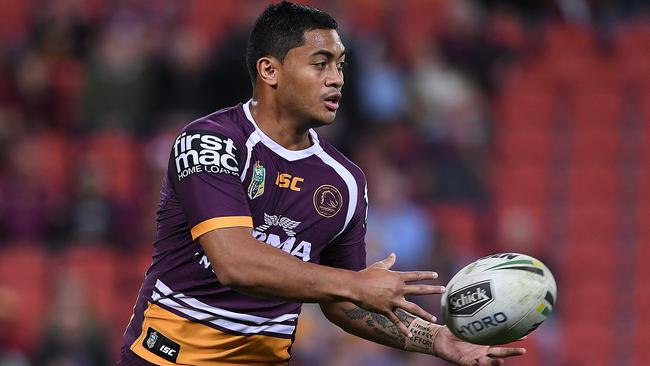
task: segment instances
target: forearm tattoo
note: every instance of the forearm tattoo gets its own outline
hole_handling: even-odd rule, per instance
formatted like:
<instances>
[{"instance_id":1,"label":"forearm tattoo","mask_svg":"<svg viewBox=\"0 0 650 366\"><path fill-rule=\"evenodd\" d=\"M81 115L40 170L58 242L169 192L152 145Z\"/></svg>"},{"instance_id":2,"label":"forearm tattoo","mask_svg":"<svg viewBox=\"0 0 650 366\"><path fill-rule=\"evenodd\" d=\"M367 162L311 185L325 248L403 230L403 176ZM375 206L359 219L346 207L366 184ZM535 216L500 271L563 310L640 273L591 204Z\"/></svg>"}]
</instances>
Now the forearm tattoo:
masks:
<instances>
[{"instance_id":1,"label":"forearm tattoo","mask_svg":"<svg viewBox=\"0 0 650 366\"><path fill-rule=\"evenodd\" d=\"M355 306L353 309L343 309L343 311L348 318L352 320L365 320L366 325L377 335L388 343L392 343L396 346L403 348L406 342L405 337L395 324L386 317L382 315L368 311L364 309ZM398 318L405 326L409 326L415 317L401 309L397 309L395 313Z\"/></svg>"}]
</instances>

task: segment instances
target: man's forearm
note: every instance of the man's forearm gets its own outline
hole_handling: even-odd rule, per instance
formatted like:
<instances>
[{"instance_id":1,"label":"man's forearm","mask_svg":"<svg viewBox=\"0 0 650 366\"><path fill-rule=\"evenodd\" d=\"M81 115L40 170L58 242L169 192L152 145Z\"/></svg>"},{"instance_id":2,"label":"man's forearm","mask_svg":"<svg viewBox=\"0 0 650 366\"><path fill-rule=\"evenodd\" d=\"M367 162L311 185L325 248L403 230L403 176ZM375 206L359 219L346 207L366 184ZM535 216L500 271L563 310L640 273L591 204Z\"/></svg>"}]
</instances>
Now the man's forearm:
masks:
<instances>
[{"instance_id":1,"label":"man's forearm","mask_svg":"<svg viewBox=\"0 0 650 366\"><path fill-rule=\"evenodd\" d=\"M229 239L238 244L222 246L217 250L209 244L211 240L217 240L218 232L214 231L204 235L201 240L215 272L222 283L243 292L258 296L264 296L299 302L314 302L355 301L353 276L355 272L304 262L282 251L265 244L259 243L248 234L237 233Z\"/></svg>"},{"instance_id":2,"label":"man's forearm","mask_svg":"<svg viewBox=\"0 0 650 366\"><path fill-rule=\"evenodd\" d=\"M382 315L368 311L350 303L344 304L333 304L325 314L328 318L347 332L376 343L399 349L432 354L434 339L441 326L436 324L430 323L414 316L401 309L396 309L395 313L399 319L411 331L411 337L407 339L389 319Z\"/></svg>"},{"instance_id":3,"label":"man's forearm","mask_svg":"<svg viewBox=\"0 0 650 366\"><path fill-rule=\"evenodd\" d=\"M213 230L201 236L199 240L221 284L252 295L298 302L314 302L324 304L347 302L353 303L359 307L385 315L405 335L409 330L402 324L394 313L394 309L400 308L429 320L434 317L417 305L406 300L404 296L412 296L438 294L445 290L440 286L421 284L410 284L410 282L436 279L435 272L426 271L396 272L390 270L396 259L394 253L358 272L335 268L302 261L280 250L259 242L252 238L250 228L235 227Z\"/></svg>"}]
</instances>

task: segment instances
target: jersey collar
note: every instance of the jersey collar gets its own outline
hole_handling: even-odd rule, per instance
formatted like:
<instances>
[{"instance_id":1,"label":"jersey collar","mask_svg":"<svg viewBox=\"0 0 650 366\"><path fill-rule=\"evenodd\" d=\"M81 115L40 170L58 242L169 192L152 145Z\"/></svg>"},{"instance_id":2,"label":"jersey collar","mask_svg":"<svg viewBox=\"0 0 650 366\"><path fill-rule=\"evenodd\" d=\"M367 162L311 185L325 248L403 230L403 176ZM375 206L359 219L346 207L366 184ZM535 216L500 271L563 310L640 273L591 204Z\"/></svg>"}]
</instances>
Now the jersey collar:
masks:
<instances>
[{"instance_id":1,"label":"jersey collar","mask_svg":"<svg viewBox=\"0 0 650 366\"><path fill-rule=\"evenodd\" d=\"M260 137L260 141L266 146L277 154L289 161L293 161L305 158L319 153L323 150L319 142L318 136L313 129L309 129L309 132L313 145L303 150L289 150L279 144L266 135L259 127L251 114L250 107L251 100L248 100L243 106L244 113L255 129L255 133Z\"/></svg>"}]
</instances>

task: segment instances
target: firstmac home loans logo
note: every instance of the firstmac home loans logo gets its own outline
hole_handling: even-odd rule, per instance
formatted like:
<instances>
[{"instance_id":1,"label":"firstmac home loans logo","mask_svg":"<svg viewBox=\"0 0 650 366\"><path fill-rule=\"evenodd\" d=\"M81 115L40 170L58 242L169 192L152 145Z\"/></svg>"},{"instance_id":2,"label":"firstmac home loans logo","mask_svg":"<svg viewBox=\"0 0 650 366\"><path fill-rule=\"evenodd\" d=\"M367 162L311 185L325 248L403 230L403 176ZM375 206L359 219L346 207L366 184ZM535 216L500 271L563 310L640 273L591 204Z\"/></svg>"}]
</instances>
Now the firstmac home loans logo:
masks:
<instances>
[{"instance_id":1,"label":"firstmac home loans logo","mask_svg":"<svg viewBox=\"0 0 650 366\"><path fill-rule=\"evenodd\" d=\"M175 141L173 147L173 157L176 170L179 181L193 174L204 172L216 174L226 174L240 176L239 160L240 162L240 155L232 139L217 133L206 131L188 131L182 133Z\"/></svg>"},{"instance_id":2,"label":"firstmac home loans logo","mask_svg":"<svg viewBox=\"0 0 650 366\"><path fill-rule=\"evenodd\" d=\"M447 299L449 312L452 316L472 316L494 300L490 280L487 280L466 286L450 294Z\"/></svg>"}]
</instances>

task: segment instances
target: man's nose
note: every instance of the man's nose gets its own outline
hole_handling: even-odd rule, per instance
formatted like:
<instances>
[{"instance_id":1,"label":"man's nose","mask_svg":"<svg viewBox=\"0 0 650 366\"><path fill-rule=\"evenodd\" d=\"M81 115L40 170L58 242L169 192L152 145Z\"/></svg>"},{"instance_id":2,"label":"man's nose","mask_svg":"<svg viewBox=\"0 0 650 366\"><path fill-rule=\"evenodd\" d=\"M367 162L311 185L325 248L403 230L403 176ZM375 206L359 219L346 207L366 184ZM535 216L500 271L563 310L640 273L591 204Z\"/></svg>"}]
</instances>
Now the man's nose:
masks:
<instances>
[{"instance_id":1,"label":"man's nose","mask_svg":"<svg viewBox=\"0 0 650 366\"><path fill-rule=\"evenodd\" d=\"M328 75L326 79L326 86L331 87L335 87L338 89L342 88L344 84L344 80L343 73L338 68L334 67L333 70Z\"/></svg>"}]
</instances>

